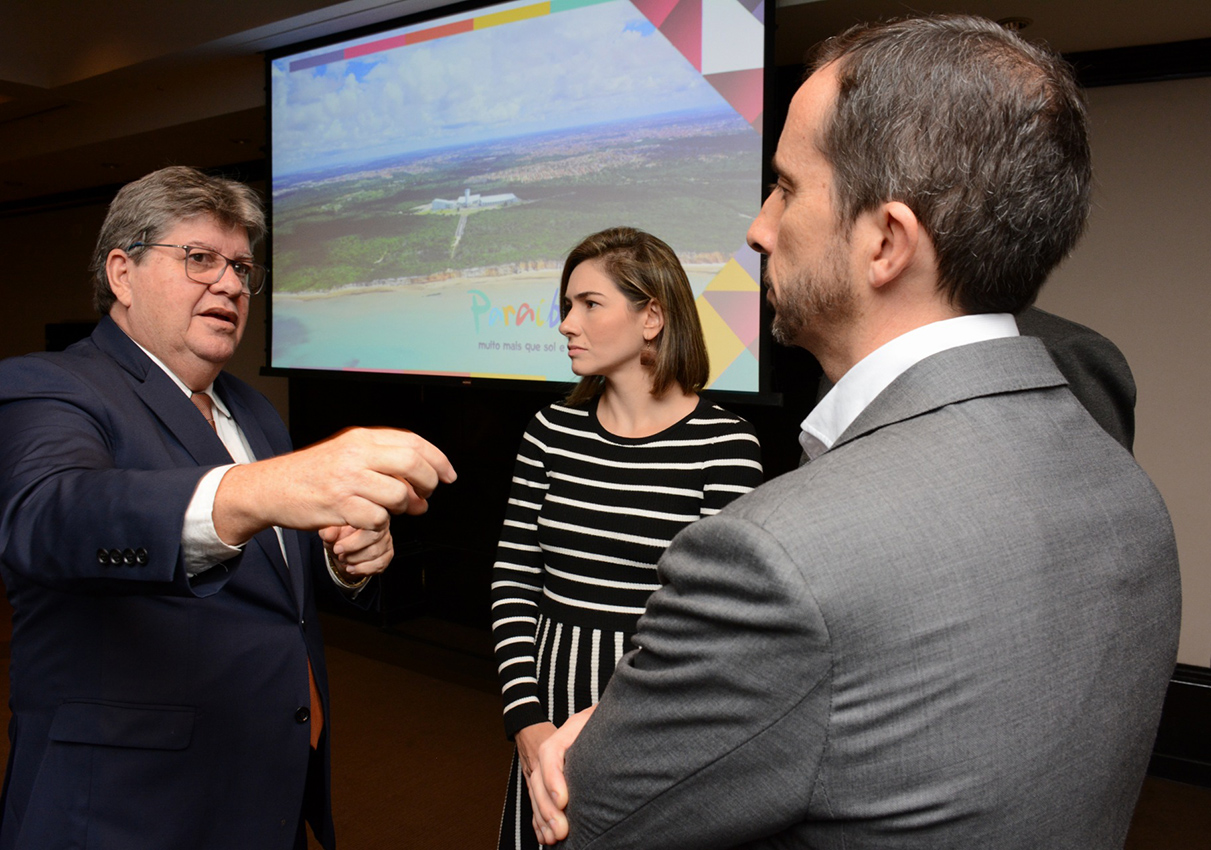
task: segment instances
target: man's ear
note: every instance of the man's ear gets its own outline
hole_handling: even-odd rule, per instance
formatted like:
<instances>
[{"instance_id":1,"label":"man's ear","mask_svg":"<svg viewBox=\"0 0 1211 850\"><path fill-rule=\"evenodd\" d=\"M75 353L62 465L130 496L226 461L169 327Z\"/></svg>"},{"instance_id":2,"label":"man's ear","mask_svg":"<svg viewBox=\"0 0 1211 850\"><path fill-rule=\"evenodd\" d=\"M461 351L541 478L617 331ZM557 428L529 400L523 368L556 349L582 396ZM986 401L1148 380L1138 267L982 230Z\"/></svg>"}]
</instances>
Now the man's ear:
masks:
<instances>
[{"instance_id":1,"label":"man's ear","mask_svg":"<svg viewBox=\"0 0 1211 850\"><path fill-rule=\"evenodd\" d=\"M110 287L117 301L127 308L131 307L132 297L130 278L134 268L134 261L123 249L115 248L110 251L106 259L105 268Z\"/></svg>"},{"instance_id":2,"label":"man's ear","mask_svg":"<svg viewBox=\"0 0 1211 850\"><path fill-rule=\"evenodd\" d=\"M664 326L663 310L659 302L653 298L649 300L645 308L644 327L644 338L649 341L655 339L660 333Z\"/></svg>"},{"instance_id":3,"label":"man's ear","mask_svg":"<svg viewBox=\"0 0 1211 850\"><path fill-rule=\"evenodd\" d=\"M899 278L918 258L924 233L914 212L902 202L893 201L882 204L870 213L872 226L868 270L870 285L879 288Z\"/></svg>"}]
</instances>

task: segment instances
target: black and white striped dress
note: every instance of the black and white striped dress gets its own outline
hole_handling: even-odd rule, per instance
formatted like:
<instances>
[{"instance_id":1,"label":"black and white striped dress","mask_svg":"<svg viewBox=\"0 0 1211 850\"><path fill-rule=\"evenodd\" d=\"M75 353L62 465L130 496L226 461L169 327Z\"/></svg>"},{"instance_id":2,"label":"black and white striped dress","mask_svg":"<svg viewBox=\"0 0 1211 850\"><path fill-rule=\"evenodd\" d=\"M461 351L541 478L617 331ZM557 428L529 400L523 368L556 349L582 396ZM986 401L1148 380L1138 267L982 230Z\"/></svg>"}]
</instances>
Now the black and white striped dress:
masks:
<instances>
[{"instance_id":1,"label":"black and white striped dress","mask_svg":"<svg viewBox=\"0 0 1211 850\"><path fill-rule=\"evenodd\" d=\"M519 450L508 507L493 572L493 634L502 687L506 733L511 737L524 727L549 720L559 726L572 714L595 704L619 660L627 651L648 597L658 586L656 563L677 532L695 520L716 513L729 502L761 483L760 449L752 428L746 421L702 399L692 413L663 432L644 438L621 438L605 431L596 418L596 401L581 409L555 404L539 412L527 428ZM538 848L531 826L531 806L514 754L500 836L500 848Z\"/></svg>"}]
</instances>

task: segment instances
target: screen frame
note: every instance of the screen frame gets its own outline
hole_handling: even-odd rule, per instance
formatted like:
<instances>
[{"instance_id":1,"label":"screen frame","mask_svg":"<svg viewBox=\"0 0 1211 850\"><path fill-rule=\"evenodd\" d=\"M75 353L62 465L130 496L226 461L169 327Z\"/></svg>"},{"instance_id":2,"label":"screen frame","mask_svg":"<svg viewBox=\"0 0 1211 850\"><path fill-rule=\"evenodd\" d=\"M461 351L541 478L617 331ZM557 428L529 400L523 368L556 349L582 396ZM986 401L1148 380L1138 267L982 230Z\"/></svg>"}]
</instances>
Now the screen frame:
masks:
<instances>
[{"instance_id":1,"label":"screen frame","mask_svg":"<svg viewBox=\"0 0 1211 850\"><path fill-rule=\"evenodd\" d=\"M267 264L273 256L273 124L272 91L273 63L280 58L318 49L341 42L370 37L389 30L421 24L431 20L461 15L502 4L502 0L464 0L460 2L436 6L380 22L355 27L271 49L265 52L266 188L265 196L266 231L263 243ZM530 393L566 392L575 386L575 381L539 381L516 378L453 375L419 372L400 372L366 369L324 369L273 365L273 277L271 269L264 295L266 302L265 364L260 371L262 375L274 377L344 380L375 383L441 386L511 388ZM759 297L759 328L758 385L756 390L702 390L701 395L724 402L759 405L783 405L783 394L772 389L776 343L770 332L772 309L765 297ZM762 204L767 196L771 173L770 164L777 140L770 138L770 107L776 94L774 56L774 36L776 28L776 2L763 0L764 27L763 102L761 121L761 176L758 188ZM763 279L766 257L760 255L760 268Z\"/></svg>"}]
</instances>

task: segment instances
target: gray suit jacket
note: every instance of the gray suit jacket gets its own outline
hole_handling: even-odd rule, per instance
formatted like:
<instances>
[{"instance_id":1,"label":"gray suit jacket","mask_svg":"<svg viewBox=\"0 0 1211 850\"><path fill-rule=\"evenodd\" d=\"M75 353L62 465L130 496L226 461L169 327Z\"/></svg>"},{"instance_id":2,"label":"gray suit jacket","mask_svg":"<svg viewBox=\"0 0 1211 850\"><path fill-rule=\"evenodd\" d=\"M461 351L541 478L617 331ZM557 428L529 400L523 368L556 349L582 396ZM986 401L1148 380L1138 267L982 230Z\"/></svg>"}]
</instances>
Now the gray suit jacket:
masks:
<instances>
[{"instance_id":1,"label":"gray suit jacket","mask_svg":"<svg viewBox=\"0 0 1211 850\"><path fill-rule=\"evenodd\" d=\"M665 586L651 598L634 643L641 648L623 659L595 714L568 755L571 833L566 848L930 848L1105 848L1122 846L1142 780L1177 648L1180 593L1174 537L1162 499L1135 461L1080 407L1039 341L1024 337L973 344L931 356L892 382L827 453L680 533L659 565Z\"/></svg>"}]
</instances>

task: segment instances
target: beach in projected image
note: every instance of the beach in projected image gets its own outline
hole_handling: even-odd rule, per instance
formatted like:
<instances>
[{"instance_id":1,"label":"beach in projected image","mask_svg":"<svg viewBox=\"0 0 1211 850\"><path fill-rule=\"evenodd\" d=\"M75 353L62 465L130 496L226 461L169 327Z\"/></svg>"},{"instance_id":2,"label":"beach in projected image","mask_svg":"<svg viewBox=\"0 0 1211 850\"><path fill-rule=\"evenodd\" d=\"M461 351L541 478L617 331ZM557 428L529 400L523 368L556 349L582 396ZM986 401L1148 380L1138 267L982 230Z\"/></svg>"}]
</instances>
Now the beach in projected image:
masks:
<instances>
[{"instance_id":1,"label":"beach in projected image","mask_svg":"<svg viewBox=\"0 0 1211 850\"><path fill-rule=\"evenodd\" d=\"M587 234L619 223L646 229L668 242L687 265L707 332L715 389L757 390L758 259L744 244L745 231L760 205L762 24L751 9L736 0L681 0L644 13L628 0L595 3L508 4L278 58L272 61L272 366L284 368L347 369L561 381L573 380L558 332L558 274L568 250ZM677 22L680 3L693 5L699 21ZM712 32L727 46L712 52Z\"/></svg>"}]
</instances>

